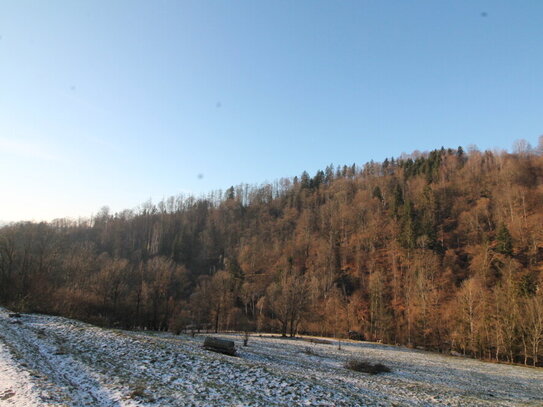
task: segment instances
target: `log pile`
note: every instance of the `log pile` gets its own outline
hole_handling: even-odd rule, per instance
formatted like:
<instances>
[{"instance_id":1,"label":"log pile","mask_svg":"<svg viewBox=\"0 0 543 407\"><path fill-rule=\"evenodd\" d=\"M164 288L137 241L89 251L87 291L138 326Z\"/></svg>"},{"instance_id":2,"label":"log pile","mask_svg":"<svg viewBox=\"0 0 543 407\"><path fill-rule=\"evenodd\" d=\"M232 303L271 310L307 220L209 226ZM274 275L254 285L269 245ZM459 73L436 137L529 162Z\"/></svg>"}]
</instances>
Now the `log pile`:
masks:
<instances>
[{"instance_id":1,"label":"log pile","mask_svg":"<svg viewBox=\"0 0 543 407\"><path fill-rule=\"evenodd\" d=\"M229 340L225 340L217 338L211 337L206 337L204 341L203 347L208 350L229 355L234 356L236 355L236 351L234 342Z\"/></svg>"}]
</instances>

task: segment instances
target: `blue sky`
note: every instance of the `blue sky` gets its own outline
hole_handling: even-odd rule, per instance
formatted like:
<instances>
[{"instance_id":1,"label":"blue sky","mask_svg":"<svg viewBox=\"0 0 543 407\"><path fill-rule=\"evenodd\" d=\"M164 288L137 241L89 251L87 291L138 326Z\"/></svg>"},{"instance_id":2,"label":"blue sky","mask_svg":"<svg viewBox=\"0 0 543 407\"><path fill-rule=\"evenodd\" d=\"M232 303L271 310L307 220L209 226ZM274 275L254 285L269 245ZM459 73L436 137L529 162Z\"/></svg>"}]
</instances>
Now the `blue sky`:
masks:
<instances>
[{"instance_id":1,"label":"blue sky","mask_svg":"<svg viewBox=\"0 0 543 407\"><path fill-rule=\"evenodd\" d=\"M362 163L417 150L475 144L480 148L510 148L515 139L523 138L535 145L543 130L543 1L536 1L235 1L4 1L0 1L0 182L3 192L0 207L0 220L45 219L91 215L107 204L113 212L180 193L199 194L241 183L257 184L324 168L328 164Z\"/></svg>"}]
</instances>

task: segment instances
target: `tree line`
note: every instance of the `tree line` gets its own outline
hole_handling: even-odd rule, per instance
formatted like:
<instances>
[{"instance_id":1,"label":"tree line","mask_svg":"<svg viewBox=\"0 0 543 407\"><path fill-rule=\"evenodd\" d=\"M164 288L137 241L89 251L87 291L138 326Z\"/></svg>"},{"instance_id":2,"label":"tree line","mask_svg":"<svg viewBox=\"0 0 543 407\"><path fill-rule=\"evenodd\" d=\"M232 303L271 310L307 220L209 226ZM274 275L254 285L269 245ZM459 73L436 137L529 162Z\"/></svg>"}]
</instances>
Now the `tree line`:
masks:
<instances>
[{"instance_id":1,"label":"tree line","mask_svg":"<svg viewBox=\"0 0 543 407\"><path fill-rule=\"evenodd\" d=\"M486 359L541 365L543 336L543 155L521 140L513 153L442 148L428 153L415 153L359 166L328 167L311 176L307 173L259 186L240 185L202 197L180 196L113 214L105 207L92 219L60 219L47 223L20 222L0 228L0 302L11 309L57 314L112 327L180 331L186 329L272 331L287 335L305 333L343 337L350 331L360 332L368 339L446 352L454 351Z\"/></svg>"}]
</instances>

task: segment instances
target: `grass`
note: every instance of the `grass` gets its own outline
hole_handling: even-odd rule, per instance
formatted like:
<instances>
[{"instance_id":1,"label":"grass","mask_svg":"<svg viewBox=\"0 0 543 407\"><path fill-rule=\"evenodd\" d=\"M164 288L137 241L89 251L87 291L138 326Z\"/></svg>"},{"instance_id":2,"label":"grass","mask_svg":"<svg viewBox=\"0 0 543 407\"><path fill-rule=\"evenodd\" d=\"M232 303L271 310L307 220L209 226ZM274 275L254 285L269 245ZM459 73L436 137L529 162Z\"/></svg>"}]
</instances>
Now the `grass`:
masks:
<instances>
[{"instance_id":1,"label":"grass","mask_svg":"<svg viewBox=\"0 0 543 407\"><path fill-rule=\"evenodd\" d=\"M360 359L349 359L345 364L345 368L355 371L360 372L372 374L372 375L391 372L391 369L385 365L381 363L373 363L366 360Z\"/></svg>"},{"instance_id":2,"label":"grass","mask_svg":"<svg viewBox=\"0 0 543 407\"><path fill-rule=\"evenodd\" d=\"M305 347L303 351L303 353L308 354L306 355L317 356L317 353L310 347Z\"/></svg>"}]
</instances>

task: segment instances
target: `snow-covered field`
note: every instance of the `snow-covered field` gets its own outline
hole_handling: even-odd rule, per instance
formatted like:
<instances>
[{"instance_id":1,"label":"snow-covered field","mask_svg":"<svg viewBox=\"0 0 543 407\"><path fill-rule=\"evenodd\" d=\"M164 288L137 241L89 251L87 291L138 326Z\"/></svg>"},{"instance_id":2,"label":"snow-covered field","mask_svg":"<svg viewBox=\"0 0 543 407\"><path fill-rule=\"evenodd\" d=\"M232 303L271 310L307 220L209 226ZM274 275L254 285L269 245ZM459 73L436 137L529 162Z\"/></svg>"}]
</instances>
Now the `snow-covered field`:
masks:
<instances>
[{"instance_id":1,"label":"snow-covered field","mask_svg":"<svg viewBox=\"0 0 543 407\"><path fill-rule=\"evenodd\" d=\"M40 315L24 315L20 318L9 318L7 310L0 308L0 405L29 406L291 406L299 405L326 406L417 406L442 405L465 406L543 406L543 369L537 369L495 364L370 343L343 343L340 351L336 344L313 344L306 341L254 336L250 338L248 347L242 347L242 337L234 335L220 335L233 339L239 351L239 358L209 352L202 349L203 336L192 337L150 332L132 332L104 329L64 318ZM343 364L349 359L358 357L382 363L392 368L392 372L373 376L344 369Z\"/></svg>"}]
</instances>

